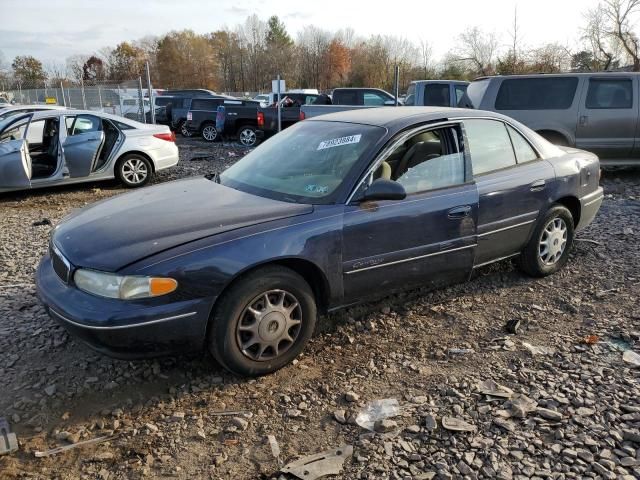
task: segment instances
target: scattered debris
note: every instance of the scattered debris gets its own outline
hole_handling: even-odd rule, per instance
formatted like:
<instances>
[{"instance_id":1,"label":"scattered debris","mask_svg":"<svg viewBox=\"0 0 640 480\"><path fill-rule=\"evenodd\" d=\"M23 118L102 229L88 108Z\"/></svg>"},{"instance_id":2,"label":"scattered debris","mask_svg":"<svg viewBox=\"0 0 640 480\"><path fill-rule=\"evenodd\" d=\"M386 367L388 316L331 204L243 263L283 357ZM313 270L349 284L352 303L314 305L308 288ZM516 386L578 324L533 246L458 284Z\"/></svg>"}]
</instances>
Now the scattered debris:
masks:
<instances>
[{"instance_id":1,"label":"scattered debris","mask_svg":"<svg viewBox=\"0 0 640 480\"><path fill-rule=\"evenodd\" d=\"M461 355L470 354L475 352L475 350L470 348L449 348L448 351L449 355Z\"/></svg>"},{"instance_id":2,"label":"scattered debris","mask_svg":"<svg viewBox=\"0 0 640 480\"><path fill-rule=\"evenodd\" d=\"M376 421L396 416L401 411L397 399L390 398L388 399L375 400L366 405L364 409L359 412L355 420L358 425L370 431L374 431L374 425Z\"/></svg>"},{"instance_id":3,"label":"scattered debris","mask_svg":"<svg viewBox=\"0 0 640 480\"><path fill-rule=\"evenodd\" d=\"M510 320L506 323L505 328L508 333L516 335L518 332L519 326L520 328L521 320L519 319L513 319L511 320Z\"/></svg>"},{"instance_id":4,"label":"scattered debris","mask_svg":"<svg viewBox=\"0 0 640 480\"><path fill-rule=\"evenodd\" d=\"M623 361L624 361L633 365L637 367L640 367L640 355L635 352L632 351L632 350L628 350L623 353Z\"/></svg>"},{"instance_id":5,"label":"scattered debris","mask_svg":"<svg viewBox=\"0 0 640 480\"><path fill-rule=\"evenodd\" d=\"M393 431L397 429L398 425L395 421L388 419L383 419L381 420L377 420L374 424L374 430L378 433L387 433Z\"/></svg>"},{"instance_id":6,"label":"scattered debris","mask_svg":"<svg viewBox=\"0 0 640 480\"><path fill-rule=\"evenodd\" d=\"M425 416L425 428L430 431L433 431L437 429L437 421L436 419L433 415L429 414Z\"/></svg>"},{"instance_id":7,"label":"scattered debris","mask_svg":"<svg viewBox=\"0 0 640 480\"><path fill-rule=\"evenodd\" d=\"M555 353L555 349L551 347L537 346L535 346L526 342L522 342L522 345L526 348L534 355L552 355Z\"/></svg>"},{"instance_id":8,"label":"scattered debris","mask_svg":"<svg viewBox=\"0 0 640 480\"><path fill-rule=\"evenodd\" d=\"M214 416L229 416L248 415L250 412L246 410L218 410L220 411L215 411L207 412L207 415Z\"/></svg>"},{"instance_id":9,"label":"scattered debris","mask_svg":"<svg viewBox=\"0 0 640 480\"><path fill-rule=\"evenodd\" d=\"M270 446L273 457L277 459L279 464L280 462L280 448L278 443L274 435L267 435L267 440Z\"/></svg>"},{"instance_id":10,"label":"scattered debris","mask_svg":"<svg viewBox=\"0 0 640 480\"><path fill-rule=\"evenodd\" d=\"M507 387L497 384L494 380L489 379L482 382L478 385L478 389L481 393L490 397L509 398L513 395L513 391Z\"/></svg>"},{"instance_id":11,"label":"scattered debris","mask_svg":"<svg viewBox=\"0 0 640 480\"><path fill-rule=\"evenodd\" d=\"M460 419L451 417L442 417L442 426L446 429L451 431L466 432L472 432L476 430L475 426Z\"/></svg>"},{"instance_id":12,"label":"scattered debris","mask_svg":"<svg viewBox=\"0 0 640 480\"><path fill-rule=\"evenodd\" d=\"M514 394L506 405L506 407L510 409L510 412L513 417L520 418L524 418L530 413L536 410L537 406L537 402L523 394Z\"/></svg>"},{"instance_id":13,"label":"scattered debris","mask_svg":"<svg viewBox=\"0 0 640 480\"><path fill-rule=\"evenodd\" d=\"M290 463L283 467L280 472L290 474L302 480L314 480L329 475L337 475L341 472L343 463L353 454L353 447L349 445L345 445L341 447L305 457Z\"/></svg>"},{"instance_id":14,"label":"scattered debris","mask_svg":"<svg viewBox=\"0 0 640 480\"><path fill-rule=\"evenodd\" d=\"M603 245L601 243L601 242L591 239L580 238L576 238L575 237L574 242L581 242L588 243L599 246Z\"/></svg>"},{"instance_id":15,"label":"scattered debris","mask_svg":"<svg viewBox=\"0 0 640 480\"><path fill-rule=\"evenodd\" d=\"M588 335L583 339L583 343L589 345L593 345L598 343L599 341L599 337L596 335Z\"/></svg>"},{"instance_id":16,"label":"scattered debris","mask_svg":"<svg viewBox=\"0 0 640 480\"><path fill-rule=\"evenodd\" d=\"M101 443L112 440L117 437L112 435L113 436L104 436L68 445L51 449L46 451L35 451L35 457L40 458L49 456L64 452L78 447Z\"/></svg>"},{"instance_id":17,"label":"scattered debris","mask_svg":"<svg viewBox=\"0 0 640 480\"><path fill-rule=\"evenodd\" d=\"M0 456L11 453L18 450L18 443L17 439L16 434L11 432L10 426L8 421L4 417L0 417Z\"/></svg>"},{"instance_id":18,"label":"scattered debris","mask_svg":"<svg viewBox=\"0 0 640 480\"><path fill-rule=\"evenodd\" d=\"M32 225L33 226L41 226L52 225L52 224L51 220L47 218L43 218L42 220L33 222Z\"/></svg>"}]
</instances>

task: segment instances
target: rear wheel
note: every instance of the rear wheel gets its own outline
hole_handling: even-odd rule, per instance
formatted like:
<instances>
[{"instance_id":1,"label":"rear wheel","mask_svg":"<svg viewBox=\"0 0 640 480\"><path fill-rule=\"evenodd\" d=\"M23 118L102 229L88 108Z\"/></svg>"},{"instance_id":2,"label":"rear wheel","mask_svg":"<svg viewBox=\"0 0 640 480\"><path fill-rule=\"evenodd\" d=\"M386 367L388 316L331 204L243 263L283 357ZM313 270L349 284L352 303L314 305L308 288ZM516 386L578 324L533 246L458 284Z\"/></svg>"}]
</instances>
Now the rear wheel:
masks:
<instances>
[{"instance_id":1,"label":"rear wheel","mask_svg":"<svg viewBox=\"0 0 640 480\"><path fill-rule=\"evenodd\" d=\"M153 175L153 169L150 161L144 156L137 154L127 154L117 162L116 173L119 180L128 188L135 188L144 186L150 181Z\"/></svg>"},{"instance_id":2,"label":"rear wheel","mask_svg":"<svg viewBox=\"0 0 640 480\"><path fill-rule=\"evenodd\" d=\"M252 126L242 126L238 132L238 140L240 144L247 147L251 147L256 145L258 140L256 133L256 128Z\"/></svg>"},{"instance_id":3,"label":"rear wheel","mask_svg":"<svg viewBox=\"0 0 640 480\"><path fill-rule=\"evenodd\" d=\"M181 134L181 135L185 137L189 137L193 136L193 133L186 128L186 124L183 120L182 122L180 122L177 129Z\"/></svg>"},{"instance_id":4,"label":"rear wheel","mask_svg":"<svg viewBox=\"0 0 640 480\"><path fill-rule=\"evenodd\" d=\"M291 362L302 350L314 331L316 320L316 308L315 299L310 287L302 277L290 269L278 266L272 266L259 269L240 279L225 292L218 302L213 315L209 331L208 345L211 352L218 362L234 373L245 376L257 376L271 373Z\"/></svg>"},{"instance_id":5,"label":"rear wheel","mask_svg":"<svg viewBox=\"0 0 640 480\"><path fill-rule=\"evenodd\" d=\"M218 133L214 124L206 124L202 127L201 131L201 135L204 140L211 142L215 141L218 137Z\"/></svg>"},{"instance_id":6,"label":"rear wheel","mask_svg":"<svg viewBox=\"0 0 640 480\"><path fill-rule=\"evenodd\" d=\"M547 211L545 215L537 225L529 242L521 254L518 262L521 269L531 276L542 277L555 273L567 263L570 249L573 243L574 235L574 225L573 218L569 210L561 205L554 205Z\"/></svg>"}]
</instances>

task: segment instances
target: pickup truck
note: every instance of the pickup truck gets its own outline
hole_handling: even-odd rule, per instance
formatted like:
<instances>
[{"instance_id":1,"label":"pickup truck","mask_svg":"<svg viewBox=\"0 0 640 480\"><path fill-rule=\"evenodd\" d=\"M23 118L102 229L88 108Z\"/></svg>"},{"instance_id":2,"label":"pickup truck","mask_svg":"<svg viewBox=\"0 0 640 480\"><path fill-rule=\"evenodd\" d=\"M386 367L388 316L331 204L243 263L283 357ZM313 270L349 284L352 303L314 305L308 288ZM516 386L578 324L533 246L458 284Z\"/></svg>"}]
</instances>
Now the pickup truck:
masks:
<instances>
[{"instance_id":1,"label":"pickup truck","mask_svg":"<svg viewBox=\"0 0 640 480\"><path fill-rule=\"evenodd\" d=\"M189 135L199 134L207 141L213 142L221 137L236 137L243 146L254 146L258 140L256 133L257 123L257 111L260 105L258 101L223 98L210 98L206 99L192 99L191 108L188 112L184 126ZM216 128L217 107L222 104L225 108L224 131L220 133Z\"/></svg>"},{"instance_id":2,"label":"pickup truck","mask_svg":"<svg viewBox=\"0 0 640 480\"><path fill-rule=\"evenodd\" d=\"M372 88L335 88L332 93L332 97L325 95L294 93L289 92L282 94L281 123L283 129L306 117L301 112L306 109L319 109L324 113L352 109L354 104L369 107L395 104L395 97L384 90ZM258 134L262 137L267 137L277 133L277 110L276 105L258 109L258 126L260 130ZM287 98L294 101L288 103Z\"/></svg>"},{"instance_id":3,"label":"pickup truck","mask_svg":"<svg viewBox=\"0 0 640 480\"><path fill-rule=\"evenodd\" d=\"M426 106L457 107L465 92L468 82L451 80L421 80L412 82L409 86L403 105L414 106ZM374 89L335 89L333 96L333 104L329 106L325 105L319 106L314 105L301 107L300 120L325 114L354 109L368 108L395 105L394 97L386 92ZM388 96L385 100L377 99L371 96L371 91L382 92ZM358 97L352 94L350 99L342 92L362 90ZM357 102L361 103L349 103L349 101Z\"/></svg>"}]
</instances>

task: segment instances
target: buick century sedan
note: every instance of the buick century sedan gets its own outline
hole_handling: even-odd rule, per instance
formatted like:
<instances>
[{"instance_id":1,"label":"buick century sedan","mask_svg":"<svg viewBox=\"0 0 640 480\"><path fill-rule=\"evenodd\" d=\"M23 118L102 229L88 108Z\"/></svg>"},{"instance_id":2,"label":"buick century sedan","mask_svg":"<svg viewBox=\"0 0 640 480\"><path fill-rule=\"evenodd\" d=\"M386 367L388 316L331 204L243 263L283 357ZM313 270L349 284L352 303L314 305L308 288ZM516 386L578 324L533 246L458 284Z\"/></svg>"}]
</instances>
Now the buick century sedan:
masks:
<instances>
[{"instance_id":1,"label":"buick century sedan","mask_svg":"<svg viewBox=\"0 0 640 480\"><path fill-rule=\"evenodd\" d=\"M10 115L0 122L0 192L31 189L66 184L104 180L117 178L124 186L132 188L144 186L150 181L155 172L177 165L179 157L174 135L167 126L142 124L136 121L100 112L75 110L47 110Z\"/></svg>"},{"instance_id":2,"label":"buick century sedan","mask_svg":"<svg viewBox=\"0 0 640 480\"><path fill-rule=\"evenodd\" d=\"M176 181L124 194L72 213L53 230L49 251L37 270L37 289L51 316L87 344L112 356L128 358L207 348L223 367L238 374L252 376L270 373L294 360L312 334L318 314L407 288L436 287L468 279L475 268L512 257L526 274L545 277L565 266L576 232L592 222L603 200L598 157L585 151L556 147L526 127L500 114L471 110L420 107L382 108L336 113L303 121L275 136L219 175Z\"/></svg>"}]
</instances>

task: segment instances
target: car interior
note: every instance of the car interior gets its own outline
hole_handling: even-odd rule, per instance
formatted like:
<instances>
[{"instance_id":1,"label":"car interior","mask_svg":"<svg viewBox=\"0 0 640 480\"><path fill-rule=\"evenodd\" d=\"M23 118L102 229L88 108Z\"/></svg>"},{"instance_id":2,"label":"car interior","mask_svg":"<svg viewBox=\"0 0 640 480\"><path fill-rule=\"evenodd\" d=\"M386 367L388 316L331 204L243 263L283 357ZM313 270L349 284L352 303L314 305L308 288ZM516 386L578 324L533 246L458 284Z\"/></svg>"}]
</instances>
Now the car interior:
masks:
<instances>
[{"instance_id":1,"label":"car interior","mask_svg":"<svg viewBox=\"0 0 640 480\"><path fill-rule=\"evenodd\" d=\"M373 180L380 178L396 181L404 186L408 194L431 190L464 183L464 158L459 146L457 131L452 127L422 132L408 139L395 149L382 163L373 176Z\"/></svg>"},{"instance_id":2,"label":"car interior","mask_svg":"<svg viewBox=\"0 0 640 480\"><path fill-rule=\"evenodd\" d=\"M42 178L46 178L53 175L56 171L58 167L59 155L59 117L44 119L31 122L28 128L26 138L32 165L32 179Z\"/></svg>"},{"instance_id":3,"label":"car interior","mask_svg":"<svg viewBox=\"0 0 640 480\"><path fill-rule=\"evenodd\" d=\"M110 121L103 119L102 122L102 128L105 135L104 142L99 152L98 157L94 166L93 171L96 171L102 168L107 162L113 149L117 143L120 135L118 128L113 125Z\"/></svg>"},{"instance_id":4,"label":"car interior","mask_svg":"<svg viewBox=\"0 0 640 480\"><path fill-rule=\"evenodd\" d=\"M108 120L99 118L91 115L81 115L83 116L73 117L69 116L65 117L67 131L67 135L70 136L96 131L103 131L104 135L104 141L98 152L98 154L91 171L93 172L102 168L107 162L112 152L118 141L120 135L120 131L113 123Z\"/></svg>"}]
</instances>

